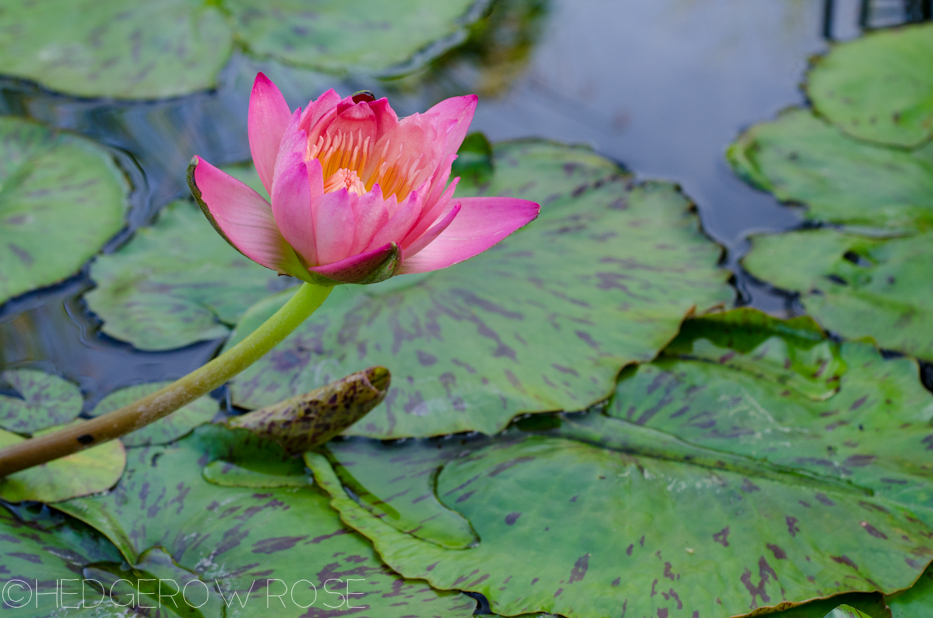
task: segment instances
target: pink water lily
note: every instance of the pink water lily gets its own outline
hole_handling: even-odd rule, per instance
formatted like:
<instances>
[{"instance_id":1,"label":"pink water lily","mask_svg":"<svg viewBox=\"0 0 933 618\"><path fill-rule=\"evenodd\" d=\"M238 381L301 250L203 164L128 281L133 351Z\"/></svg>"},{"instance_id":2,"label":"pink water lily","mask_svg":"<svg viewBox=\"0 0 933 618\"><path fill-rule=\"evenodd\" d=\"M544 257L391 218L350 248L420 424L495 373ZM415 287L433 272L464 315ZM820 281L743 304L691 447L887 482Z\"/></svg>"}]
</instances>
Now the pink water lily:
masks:
<instances>
[{"instance_id":1,"label":"pink water lily","mask_svg":"<svg viewBox=\"0 0 933 618\"><path fill-rule=\"evenodd\" d=\"M252 159L263 185L271 197L271 204L256 191L196 156L189 167L188 180L193 194L216 230L243 255L266 267L316 284L373 283L398 274L426 272L451 266L485 251L538 216L539 205L526 200L502 197L453 197L459 177L450 181L451 167L473 117L477 99L475 95L447 99L428 110L399 120L385 98L377 100L367 93L342 99L331 89L302 109L291 112L278 88L261 72L255 80L249 107L248 131Z\"/></svg>"}]
</instances>

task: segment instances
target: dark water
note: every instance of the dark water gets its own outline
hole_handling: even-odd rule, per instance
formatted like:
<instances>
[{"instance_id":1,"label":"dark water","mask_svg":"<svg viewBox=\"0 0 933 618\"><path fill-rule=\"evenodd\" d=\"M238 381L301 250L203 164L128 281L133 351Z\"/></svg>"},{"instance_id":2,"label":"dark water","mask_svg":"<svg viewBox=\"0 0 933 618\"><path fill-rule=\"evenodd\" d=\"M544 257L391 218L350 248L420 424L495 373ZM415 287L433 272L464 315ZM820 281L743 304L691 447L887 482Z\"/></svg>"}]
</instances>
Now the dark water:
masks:
<instances>
[{"instance_id":1,"label":"dark water","mask_svg":"<svg viewBox=\"0 0 933 618\"><path fill-rule=\"evenodd\" d=\"M246 113L249 90L256 70L266 70L295 108L331 85L345 94L363 88L389 95L400 116L422 109L447 96L476 92L482 96L473 126L495 140L532 136L587 143L642 177L677 181L696 202L705 231L726 248L726 265L735 271L742 302L781 314L791 308L791 301L748 279L737 266L749 233L794 228L800 221L796 213L736 179L724 161L724 150L743 128L771 117L782 108L805 103L800 87L810 55L826 51L823 0L502 0L464 45L417 74L389 82L360 78L342 83L336 78L235 57L216 91L165 101L127 104L73 99L51 94L25 83L0 80L0 113L32 117L52 126L75 130L111 147L136 185L129 228L106 248L112 251L172 198L186 193L183 170L195 152L218 164L247 159ZM85 272L58 286L21 297L0 307L0 368L35 367L58 373L82 385L91 406L105 394L123 385L179 377L211 358L218 344L211 341L168 353L140 352L100 334L98 324L78 296L92 286ZM858 36L859 0L835 0L832 34L839 39ZM903 22L903 7L896 3L869 18Z\"/></svg>"}]
</instances>

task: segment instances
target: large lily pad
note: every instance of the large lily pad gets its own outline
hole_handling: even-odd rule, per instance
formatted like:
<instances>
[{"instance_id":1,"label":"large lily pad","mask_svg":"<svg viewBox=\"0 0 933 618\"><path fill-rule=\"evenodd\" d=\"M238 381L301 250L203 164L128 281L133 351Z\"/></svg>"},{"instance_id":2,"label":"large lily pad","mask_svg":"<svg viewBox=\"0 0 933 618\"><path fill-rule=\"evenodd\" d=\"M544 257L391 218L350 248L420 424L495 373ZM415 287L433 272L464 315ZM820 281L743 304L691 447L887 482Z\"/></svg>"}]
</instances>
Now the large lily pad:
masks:
<instances>
[{"instance_id":1,"label":"large lily pad","mask_svg":"<svg viewBox=\"0 0 933 618\"><path fill-rule=\"evenodd\" d=\"M120 441L114 440L83 451L0 478L0 499L10 502L31 501L54 502L104 491L113 486L120 478L126 462L126 452ZM0 428L0 448L22 442L24 438ZM53 431L58 427L50 427L35 434L38 435ZM85 422L78 419L77 423Z\"/></svg>"},{"instance_id":2,"label":"large lily pad","mask_svg":"<svg viewBox=\"0 0 933 618\"><path fill-rule=\"evenodd\" d=\"M752 250L743 260L744 267L755 276L779 288L799 293L802 304L824 327L849 338L871 336L884 349L899 351L933 360L933 288L930 284L930 269L933 262L933 232L897 237L875 237L834 229L817 229L778 235L754 236Z\"/></svg>"},{"instance_id":3,"label":"large lily pad","mask_svg":"<svg viewBox=\"0 0 933 618\"><path fill-rule=\"evenodd\" d=\"M891 618L925 618L933 613L933 569L928 569L916 584L908 590L890 597L886 598L891 614Z\"/></svg>"},{"instance_id":4,"label":"large lily pad","mask_svg":"<svg viewBox=\"0 0 933 618\"><path fill-rule=\"evenodd\" d=\"M312 488L287 488L223 487L208 483L201 475L202 467L212 461L234 458L259 462L267 474L278 467L280 472L294 474L296 460L288 458L274 443L264 442L243 430L236 432L209 425L196 429L191 435L171 446L143 447L131 450L127 472L116 488L107 495L63 503L62 508L101 530L111 538L131 564L136 563L147 548L161 546L179 566L217 584L227 599L236 591L240 600L227 604L227 617L268 615L267 601L278 606L281 583L269 580L283 580L289 588L297 584L294 604L286 593L285 608L276 609L276 616L308 615L296 602L306 605L314 598L313 584L320 594L311 611L326 615L325 600L334 607L342 603L338 597L324 593L326 579L342 579L342 584L330 584L329 590L344 589L348 578L355 579L353 605L368 607L352 615L371 618L451 616L466 618L471 616L476 602L461 594L436 592L422 582L403 580L380 563L369 544L358 535L345 529L327 503L327 499Z\"/></svg>"},{"instance_id":5,"label":"large lily pad","mask_svg":"<svg viewBox=\"0 0 933 618\"><path fill-rule=\"evenodd\" d=\"M680 617L745 614L766 607L780 608L843 592L903 589L913 584L933 555L929 528L893 503L852 490L820 491L797 484L792 474L781 480L707 469L687 463L631 455L557 437L533 436L488 445L445 464L437 476L435 494L445 506L461 513L472 525L481 541L473 547L453 550L403 532L351 499L322 454L305 454L317 482L329 491L344 520L370 538L388 565L407 576L424 578L437 587L482 592L496 612L508 614L543 610L570 617L614 617L621 614ZM389 495L391 488L369 487L379 495ZM625 430L623 421L609 421L616 430Z\"/></svg>"},{"instance_id":6,"label":"large lily pad","mask_svg":"<svg viewBox=\"0 0 933 618\"><path fill-rule=\"evenodd\" d=\"M211 421L218 411L218 403L209 396L203 396L163 418L142 428L123 436L121 440L126 446L136 446L162 444L170 442L190 433L195 427ZM114 391L101 400L92 412L90 416L98 416L118 409L151 394L171 382L158 382L132 386Z\"/></svg>"},{"instance_id":7,"label":"large lily pad","mask_svg":"<svg viewBox=\"0 0 933 618\"><path fill-rule=\"evenodd\" d=\"M771 192L780 200L804 204L806 218L841 223L893 228L897 227L930 226L933 222L933 144L914 151L906 151L863 143L846 136L837 129L805 110L796 109L783 113L777 120L754 126L729 148L727 157L738 174L761 189Z\"/></svg>"},{"instance_id":8,"label":"large lily pad","mask_svg":"<svg viewBox=\"0 0 933 618\"><path fill-rule=\"evenodd\" d=\"M457 0L439 3L421 0L387 3L371 0L362 4L325 0L309 4L294 0L233 0L221 3L192 0L45 0L41 2L9 3L0 8L0 66L5 74L36 81L49 88L80 96L125 99L150 99L177 96L214 87L237 42L260 56L334 73L359 72L397 74L434 58L464 38L464 28L480 17L488 0Z\"/></svg>"},{"instance_id":9,"label":"large lily pad","mask_svg":"<svg viewBox=\"0 0 933 618\"><path fill-rule=\"evenodd\" d=\"M66 133L54 132L27 120L6 117L0 119L0 304L10 298L28 291L59 282L77 272L123 225L123 214L129 189L128 182L109 153L88 140ZM9 48L0 41L0 50ZM0 8L0 15L10 8Z\"/></svg>"},{"instance_id":10,"label":"large lily pad","mask_svg":"<svg viewBox=\"0 0 933 618\"><path fill-rule=\"evenodd\" d=\"M292 278L279 278L275 272L261 267L232 249L212 228L198 208L188 201L179 201L168 205L161 213L158 223L153 227L140 229L134 239L112 254L103 256L92 265L91 275L98 287L86 295L89 308L104 320L103 331L116 338L131 342L137 348L148 350L163 350L181 347L198 341L224 337L243 311L258 300L293 283Z\"/></svg>"},{"instance_id":11,"label":"large lily pad","mask_svg":"<svg viewBox=\"0 0 933 618\"><path fill-rule=\"evenodd\" d=\"M900 146L915 147L928 140L933 132L933 26L926 24L873 33L855 41L838 45L827 55L817 60L809 76L808 92L816 110L849 134L862 139Z\"/></svg>"},{"instance_id":12,"label":"large lily pad","mask_svg":"<svg viewBox=\"0 0 933 618\"><path fill-rule=\"evenodd\" d=\"M401 276L379 285L339 289L309 320L277 348L231 383L234 404L249 408L264 406L309 390L370 365L383 365L393 372L393 386L384 403L349 431L373 437L427 436L469 430L496 433L518 413L583 408L609 395L619 368L631 362L650 360L674 335L684 315L730 301L734 294L725 281L728 274L717 266L720 249L701 234L687 200L672 186L658 182L635 185L612 163L584 149L534 141L499 144L495 150L495 175L481 187L464 182L462 194L507 195L540 201L543 210L540 218L487 253L449 269L421 276ZM243 317L229 346L259 325L285 298L262 303Z\"/></svg>"},{"instance_id":13,"label":"large lily pad","mask_svg":"<svg viewBox=\"0 0 933 618\"><path fill-rule=\"evenodd\" d=\"M83 397L78 386L60 377L37 370L22 369L0 372L0 427L15 432L28 434L51 425L60 424L73 420L81 413L83 406Z\"/></svg>"},{"instance_id":14,"label":"large lily pad","mask_svg":"<svg viewBox=\"0 0 933 618\"><path fill-rule=\"evenodd\" d=\"M388 3L376 0L349 3L338 0L317 1L311 6L299 0L228 0L224 5L231 13L238 37L255 54L322 71L340 73L348 71L384 72L410 61L417 51L427 58L436 56L464 38L463 27L479 17L489 0L456 0L444 2L429 0L408 0Z\"/></svg>"}]
</instances>

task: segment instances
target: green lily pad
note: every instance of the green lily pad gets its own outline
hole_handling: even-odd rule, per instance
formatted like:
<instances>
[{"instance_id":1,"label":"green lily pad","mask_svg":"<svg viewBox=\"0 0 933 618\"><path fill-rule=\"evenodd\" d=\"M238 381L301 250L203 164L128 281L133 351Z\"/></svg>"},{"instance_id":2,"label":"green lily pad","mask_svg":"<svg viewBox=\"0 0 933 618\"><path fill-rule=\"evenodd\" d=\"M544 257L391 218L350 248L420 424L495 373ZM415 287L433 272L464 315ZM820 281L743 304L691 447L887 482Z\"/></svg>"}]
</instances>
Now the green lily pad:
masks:
<instances>
[{"instance_id":1,"label":"green lily pad","mask_svg":"<svg viewBox=\"0 0 933 618\"><path fill-rule=\"evenodd\" d=\"M389 3L373 0L351 3L334 0L318 1L312 7L299 0L228 0L224 5L230 12L238 38L255 54L274 58L296 65L332 73L357 72L398 73L399 65L413 61L415 53L420 51L418 63L437 56L465 38L464 27L477 19L488 2L484 0L458 0L443 2L428 0L411 0Z\"/></svg>"},{"instance_id":2,"label":"green lily pad","mask_svg":"<svg viewBox=\"0 0 933 618\"><path fill-rule=\"evenodd\" d=\"M337 74L356 72L397 75L428 62L465 38L465 28L481 16L487 0L459 0L438 3L425 0L386 3L370 0L348 4L331 0L319 1L310 6L297 0L202 2L194 0L112 0L94 1L45 0L39 3L14 3L2 8L0 24L0 63L5 74L36 81L45 87L78 96L123 99L152 99L179 96L214 87L236 44L259 56Z\"/></svg>"},{"instance_id":3,"label":"green lily pad","mask_svg":"<svg viewBox=\"0 0 933 618\"><path fill-rule=\"evenodd\" d=\"M89 140L63 132L54 132L27 120L5 117L0 119L0 254L0 304L19 294L59 282L76 273L123 225L123 216L130 185L109 153ZM0 49L10 48L0 42Z\"/></svg>"},{"instance_id":4,"label":"green lily pad","mask_svg":"<svg viewBox=\"0 0 933 618\"><path fill-rule=\"evenodd\" d=\"M825 328L850 338L870 336L884 349L899 351L926 359L933 359L933 289L930 285L930 266L933 261L933 232L897 237L875 237L834 229L817 229L777 235L754 236L752 250L743 260L743 266L753 275L779 288L799 293L804 306Z\"/></svg>"},{"instance_id":5,"label":"green lily pad","mask_svg":"<svg viewBox=\"0 0 933 618\"><path fill-rule=\"evenodd\" d=\"M404 580L383 565L363 537L344 528L325 497L312 488L288 487L278 488L222 487L208 483L201 475L203 465L233 456L240 461L259 461L267 473L275 470L287 476L301 461L288 457L276 444L260 440L245 430L233 431L207 424L173 445L143 447L131 450L128 470L115 489L105 495L79 499L62 504L62 509L79 517L113 539L129 563L136 564L145 550L159 545L177 566L217 585L227 600L237 591L239 600L226 604L226 616L263 616L284 600L286 609L276 609L276 615L299 616L309 611L296 605L312 603L314 585L319 593L312 610L323 613L328 610L323 603L346 608L346 600L324 591L327 579L341 579L342 583L331 582L328 590L344 592L348 579L352 579L353 605L369 608L353 614L370 618L435 617L469 618L476 603L465 595L435 591L422 582ZM286 593L281 599L275 597L284 585ZM294 603L287 593L294 586ZM97 509L85 506L96 502Z\"/></svg>"},{"instance_id":6,"label":"green lily pad","mask_svg":"<svg viewBox=\"0 0 933 618\"><path fill-rule=\"evenodd\" d=\"M774 121L755 125L728 149L727 158L737 173L749 182L785 201L804 204L806 218L837 223L891 228L933 225L933 144L914 151L906 151L866 144L850 138L806 110L797 109L784 112Z\"/></svg>"},{"instance_id":7,"label":"green lily pad","mask_svg":"<svg viewBox=\"0 0 933 618\"><path fill-rule=\"evenodd\" d=\"M926 24L871 33L858 40L838 45L827 55L816 60L809 76L807 91L816 111L851 135L869 141L906 147L915 147L927 141L933 133L933 26Z\"/></svg>"},{"instance_id":8,"label":"green lily pad","mask_svg":"<svg viewBox=\"0 0 933 618\"><path fill-rule=\"evenodd\" d=\"M289 475L266 473L254 470L221 460L215 460L203 468L204 479L213 484L226 487L251 487L255 488L286 487L305 487L311 484L310 478L303 474L295 474Z\"/></svg>"},{"instance_id":9,"label":"green lily pad","mask_svg":"<svg viewBox=\"0 0 933 618\"><path fill-rule=\"evenodd\" d=\"M10 394L0 394L0 426L8 431L30 434L47 426L65 423L74 419L81 413L83 406L83 396L78 386L57 376L36 370L21 369L0 372L0 382Z\"/></svg>"},{"instance_id":10,"label":"green lily pad","mask_svg":"<svg viewBox=\"0 0 933 618\"><path fill-rule=\"evenodd\" d=\"M933 569L928 568L918 581L910 589L898 594L890 596L885 599L890 609L891 618L925 618L933 613Z\"/></svg>"},{"instance_id":11,"label":"green lily pad","mask_svg":"<svg viewBox=\"0 0 933 618\"><path fill-rule=\"evenodd\" d=\"M767 607L782 608L843 592L905 589L915 580L933 555L929 528L896 504L855 491L818 491L796 484L793 475L777 481L654 458L636 456L552 436L529 436L483 446L444 465L437 476L435 493L449 509L455 509L471 523L481 541L472 548L452 550L398 530L351 498L322 454L305 454L317 482L330 493L343 520L372 540L387 565L406 576L424 578L438 588L477 591L487 596L494 611L507 615L542 610L566 616L613 617L621 614L680 617L744 614ZM392 489L370 487L370 491L386 494ZM622 421L609 421L624 429Z\"/></svg>"},{"instance_id":12,"label":"green lily pad","mask_svg":"<svg viewBox=\"0 0 933 618\"><path fill-rule=\"evenodd\" d=\"M350 429L350 433L382 438L437 435L472 430L495 434L518 413L584 408L610 394L619 369L630 362L650 360L675 334L685 315L732 301L733 291L726 283L727 273L716 265L721 249L702 235L688 201L671 185L656 182L636 185L611 162L584 149L537 141L503 143L495 146L495 173L481 188L462 180L463 195L498 195L528 198L543 204L539 219L486 253L449 269L419 276L399 276L379 285L342 288L282 344L230 383L234 404L253 409L280 401L371 365L383 365L393 372L393 386L383 404ZM260 303L240 320L230 346L257 327L285 298Z\"/></svg>"},{"instance_id":13,"label":"green lily pad","mask_svg":"<svg viewBox=\"0 0 933 618\"><path fill-rule=\"evenodd\" d=\"M59 515L56 521L27 523L16 518L7 507L0 506L0 589L6 593L3 598L4 613L24 618L37 618L51 616L106 616L119 614L93 613L89 608L66 610L61 609L61 601L70 606L81 603L82 583L80 579L85 568L93 563L120 561L122 557L112 544L83 523ZM99 593L89 582L85 590L88 606L99 598ZM56 590L57 582L57 590L65 594L60 598L47 594ZM36 579L41 596L36 597Z\"/></svg>"},{"instance_id":14,"label":"green lily pad","mask_svg":"<svg viewBox=\"0 0 933 618\"><path fill-rule=\"evenodd\" d=\"M0 29L0 62L6 74L37 81L49 88L80 96L125 99L150 99L177 96L212 87L220 70L226 63L233 49L232 31L218 5L192 0L101 0L77 2L66 0L49 0L36 3L13 3L3 8L3 25Z\"/></svg>"},{"instance_id":15,"label":"green lily pad","mask_svg":"<svg viewBox=\"0 0 933 618\"><path fill-rule=\"evenodd\" d=\"M140 229L133 240L112 254L103 256L92 264L90 275L98 286L86 295L88 307L104 321L103 332L143 350L168 350L200 341L225 337L242 312L255 302L294 283L291 278L281 278L273 271L262 267L235 251L215 232L198 208L188 201L176 201L166 207L153 227Z\"/></svg>"},{"instance_id":16,"label":"green lily pad","mask_svg":"<svg viewBox=\"0 0 933 618\"><path fill-rule=\"evenodd\" d=\"M87 579L97 581L109 597L101 600L117 609L122 605L131 608L139 615L147 615L145 608L157 609L157 615L175 618L201 618L205 616L223 617L224 598L213 582L201 580L196 574L175 564L171 557L159 546L144 552L136 565L130 566L123 562L97 563L85 568L82 575Z\"/></svg>"},{"instance_id":17,"label":"green lily pad","mask_svg":"<svg viewBox=\"0 0 933 618\"><path fill-rule=\"evenodd\" d=\"M872 345L862 342L839 343L839 353L847 369L840 379L838 392L826 400L817 400L773 380L768 374L754 369L756 351L746 353L749 370L739 370L665 351L657 361L637 368L621 378L607 414L641 428L664 432L690 444L844 481L915 510L917 516L933 526L933 452L928 448L933 438L933 398L919 381L917 362L908 358L885 359ZM696 318L690 330L718 339L728 319L742 320L740 312L728 312L723 319Z\"/></svg>"},{"instance_id":18,"label":"green lily pad","mask_svg":"<svg viewBox=\"0 0 933 618\"><path fill-rule=\"evenodd\" d=\"M128 446L137 446L168 443L190 433L197 426L210 422L218 411L218 403L208 396L203 396L166 417L122 437L122 442ZM91 416L98 416L118 409L151 394L171 382L158 382L132 386L117 390L103 398L91 413Z\"/></svg>"},{"instance_id":19,"label":"green lily pad","mask_svg":"<svg viewBox=\"0 0 933 618\"><path fill-rule=\"evenodd\" d=\"M54 502L104 491L113 486L120 478L126 463L126 453L122 444L115 440L71 455L0 478L0 498L9 502L31 501ZM0 429L0 448L21 442L25 438ZM34 434L38 436L57 429L50 427Z\"/></svg>"}]
</instances>

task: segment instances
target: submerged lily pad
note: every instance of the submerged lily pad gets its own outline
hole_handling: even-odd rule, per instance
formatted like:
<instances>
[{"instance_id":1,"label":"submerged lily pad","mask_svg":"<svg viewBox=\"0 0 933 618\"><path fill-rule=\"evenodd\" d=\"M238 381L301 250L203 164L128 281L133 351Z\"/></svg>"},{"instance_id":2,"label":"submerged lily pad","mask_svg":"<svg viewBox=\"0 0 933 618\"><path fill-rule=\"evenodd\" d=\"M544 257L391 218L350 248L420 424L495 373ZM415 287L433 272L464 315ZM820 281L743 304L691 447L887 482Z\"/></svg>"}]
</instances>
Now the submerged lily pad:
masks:
<instances>
[{"instance_id":1,"label":"submerged lily pad","mask_svg":"<svg viewBox=\"0 0 933 618\"><path fill-rule=\"evenodd\" d=\"M911 585L933 555L929 528L892 503L854 491L821 492L797 484L791 474L783 482L613 451L557 437L533 436L479 448L444 465L436 479L437 498L469 520L481 542L470 548L453 550L400 531L350 498L322 454L305 454L317 482L330 492L343 520L370 538L387 564L406 576L426 579L436 587L475 591L486 595L494 611L505 614L547 610L564 616L613 617L621 614L679 617L745 614L764 607L786 607L820 597L851 591L896 591ZM388 494L389 489L369 487L372 492Z\"/></svg>"},{"instance_id":2,"label":"submerged lily pad","mask_svg":"<svg viewBox=\"0 0 933 618\"><path fill-rule=\"evenodd\" d=\"M211 421L218 411L218 403L209 396L204 396L163 418L142 428L123 436L121 440L126 446L136 446L167 443L186 435L196 427ZM171 382L158 382L127 387L111 393L99 402L90 416L98 416L118 409L151 394Z\"/></svg>"},{"instance_id":3,"label":"submerged lily pad","mask_svg":"<svg viewBox=\"0 0 933 618\"><path fill-rule=\"evenodd\" d=\"M80 604L82 588L81 575L84 569L93 563L120 561L121 556L114 546L88 526L72 519L59 516L51 521L27 523L16 518L7 507L0 506L0 538L2 542L0 553L0 589L4 590L3 603L4 613L24 618L37 618L51 616L107 616L112 614L95 613L89 608L62 610L60 599L70 606ZM86 592L89 607L100 596L88 581ZM63 592L59 599L51 594L35 597L37 579L40 593Z\"/></svg>"},{"instance_id":4,"label":"submerged lily pad","mask_svg":"<svg viewBox=\"0 0 933 618\"><path fill-rule=\"evenodd\" d=\"M785 112L774 121L755 125L730 147L727 156L735 171L746 180L784 201L804 204L806 218L845 224L868 225L887 228L933 225L933 144L914 151L906 151L863 143L846 136L808 111L798 109Z\"/></svg>"},{"instance_id":5,"label":"submerged lily pad","mask_svg":"<svg viewBox=\"0 0 933 618\"><path fill-rule=\"evenodd\" d=\"M462 195L498 195L520 197L541 202L542 214L535 222L484 254L454 267L426 275L397 277L380 285L341 288L286 341L230 383L234 404L249 408L266 406L370 365L383 365L393 372L393 386L384 402L350 432L375 437L429 436L469 430L496 433L517 413L584 408L610 394L618 370L629 362L650 360L675 334L684 316L733 300L725 271L717 266L720 249L701 234L689 203L672 185L658 183L633 184L616 165L583 149L530 140L500 144L495 149L495 173L482 187L462 181ZM229 346L253 330L287 299L265 301L243 317Z\"/></svg>"},{"instance_id":6,"label":"submerged lily pad","mask_svg":"<svg viewBox=\"0 0 933 618\"><path fill-rule=\"evenodd\" d=\"M82 412L83 398L79 386L57 376L36 370L21 369L0 372L0 427L10 431L29 434L48 426L65 423L74 419Z\"/></svg>"},{"instance_id":7,"label":"submerged lily pad","mask_svg":"<svg viewBox=\"0 0 933 618\"><path fill-rule=\"evenodd\" d=\"M145 350L165 350L181 347L199 341L224 337L243 311L258 300L295 282L257 264L233 250L212 228L198 208L188 201L178 201L167 206L161 213L158 223L153 227L140 229L131 241L112 254L100 257L91 267L91 276L98 286L86 295L89 308L104 320L103 332Z\"/></svg>"},{"instance_id":8,"label":"submerged lily pad","mask_svg":"<svg viewBox=\"0 0 933 618\"><path fill-rule=\"evenodd\" d=\"M132 565L150 547L161 546L178 566L219 587L227 600L237 591L239 600L226 605L227 616L263 616L283 601L286 608L276 609L276 615L295 616L346 610L346 599L332 594L336 589L345 594L347 585L352 586L352 605L368 608L353 614L364 618L432 618L436 616L469 618L476 603L464 594L436 592L423 582L404 580L383 565L363 537L344 528L325 497L312 488L289 487L279 488L222 487L208 483L200 474L204 464L234 456L243 461L259 461L267 473L275 470L287 474L300 460L291 459L273 443L262 441L243 430L234 432L208 424L173 445L131 449L128 469L118 485L107 495L78 499L60 506L110 537ZM340 579L341 583L329 583L330 595L323 589L327 579ZM310 605L314 599L314 586L319 593L310 610L297 605ZM294 601L287 593L294 587Z\"/></svg>"},{"instance_id":9,"label":"submerged lily pad","mask_svg":"<svg viewBox=\"0 0 933 618\"><path fill-rule=\"evenodd\" d=\"M3 116L0 120L0 304L22 293L59 282L77 272L123 225L123 215L130 186L109 152L89 140L66 133L53 131L27 120ZM0 41L0 49L9 48Z\"/></svg>"},{"instance_id":10,"label":"submerged lily pad","mask_svg":"<svg viewBox=\"0 0 933 618\"><path fill-rule=\"evenodd\" d=\"M387 3L371 0L352 3L324 0L309 5L296 0L231 0L221 3L186 0L45 0L4 5L0 22L0 64L7 75L34 80L48 88L80 96L125 99L151 99L178 96L214 87L219 73L230 57L236 42L257 55L333 73L361 72L395 74L433 59L464 38L464 28L480 17L487 0L459 0L440 2L421 0Z\"/></svg>"},{"instance_id":11,"label":"submerged lily pad","mask_svg":"<svg viewBox=\"0 0 933 618\"><path fill-rule=\"evenodd\" d=\"M865 140L905 147L915 147L928 140L933 133L933 26L925 24L871 33L860 39L835 46L829 54L816 60L809 76L807 90L817 112L851 135Z\"/></svg>"},{"instance_id":12,"label":"submerged lily pad","mask_svg":"<svg viewBox=\"0 0 933 618\"><path fill-rule=\"evenodd\" d=\"M104 491L113 486L120 478L126 463L126 453L120 441L114 440L65 457L0 478L0 498L9 502L31 501L54 502ZM22 442L24 438L0 429L0 448ZM54 430L58 427L51 427L36 433L37 436Z\"/></svg>"},{"instance_id":13,"label":"submerged lily pad","mask_svg":"<svg viewBox=\"0 0 933 618\"><path fill-rule=\"evenodd\" d=\"M799 293L802 304L824 327L849 338L871 336L881 347L933 360L933 288L930 284L930 271L933 264L933 232L897 237L875 237L834 229L816 229L777 235L754 236L752 250L743 260L743 265L751 274L779 288Z\"/></svg>"}]
</instances>

